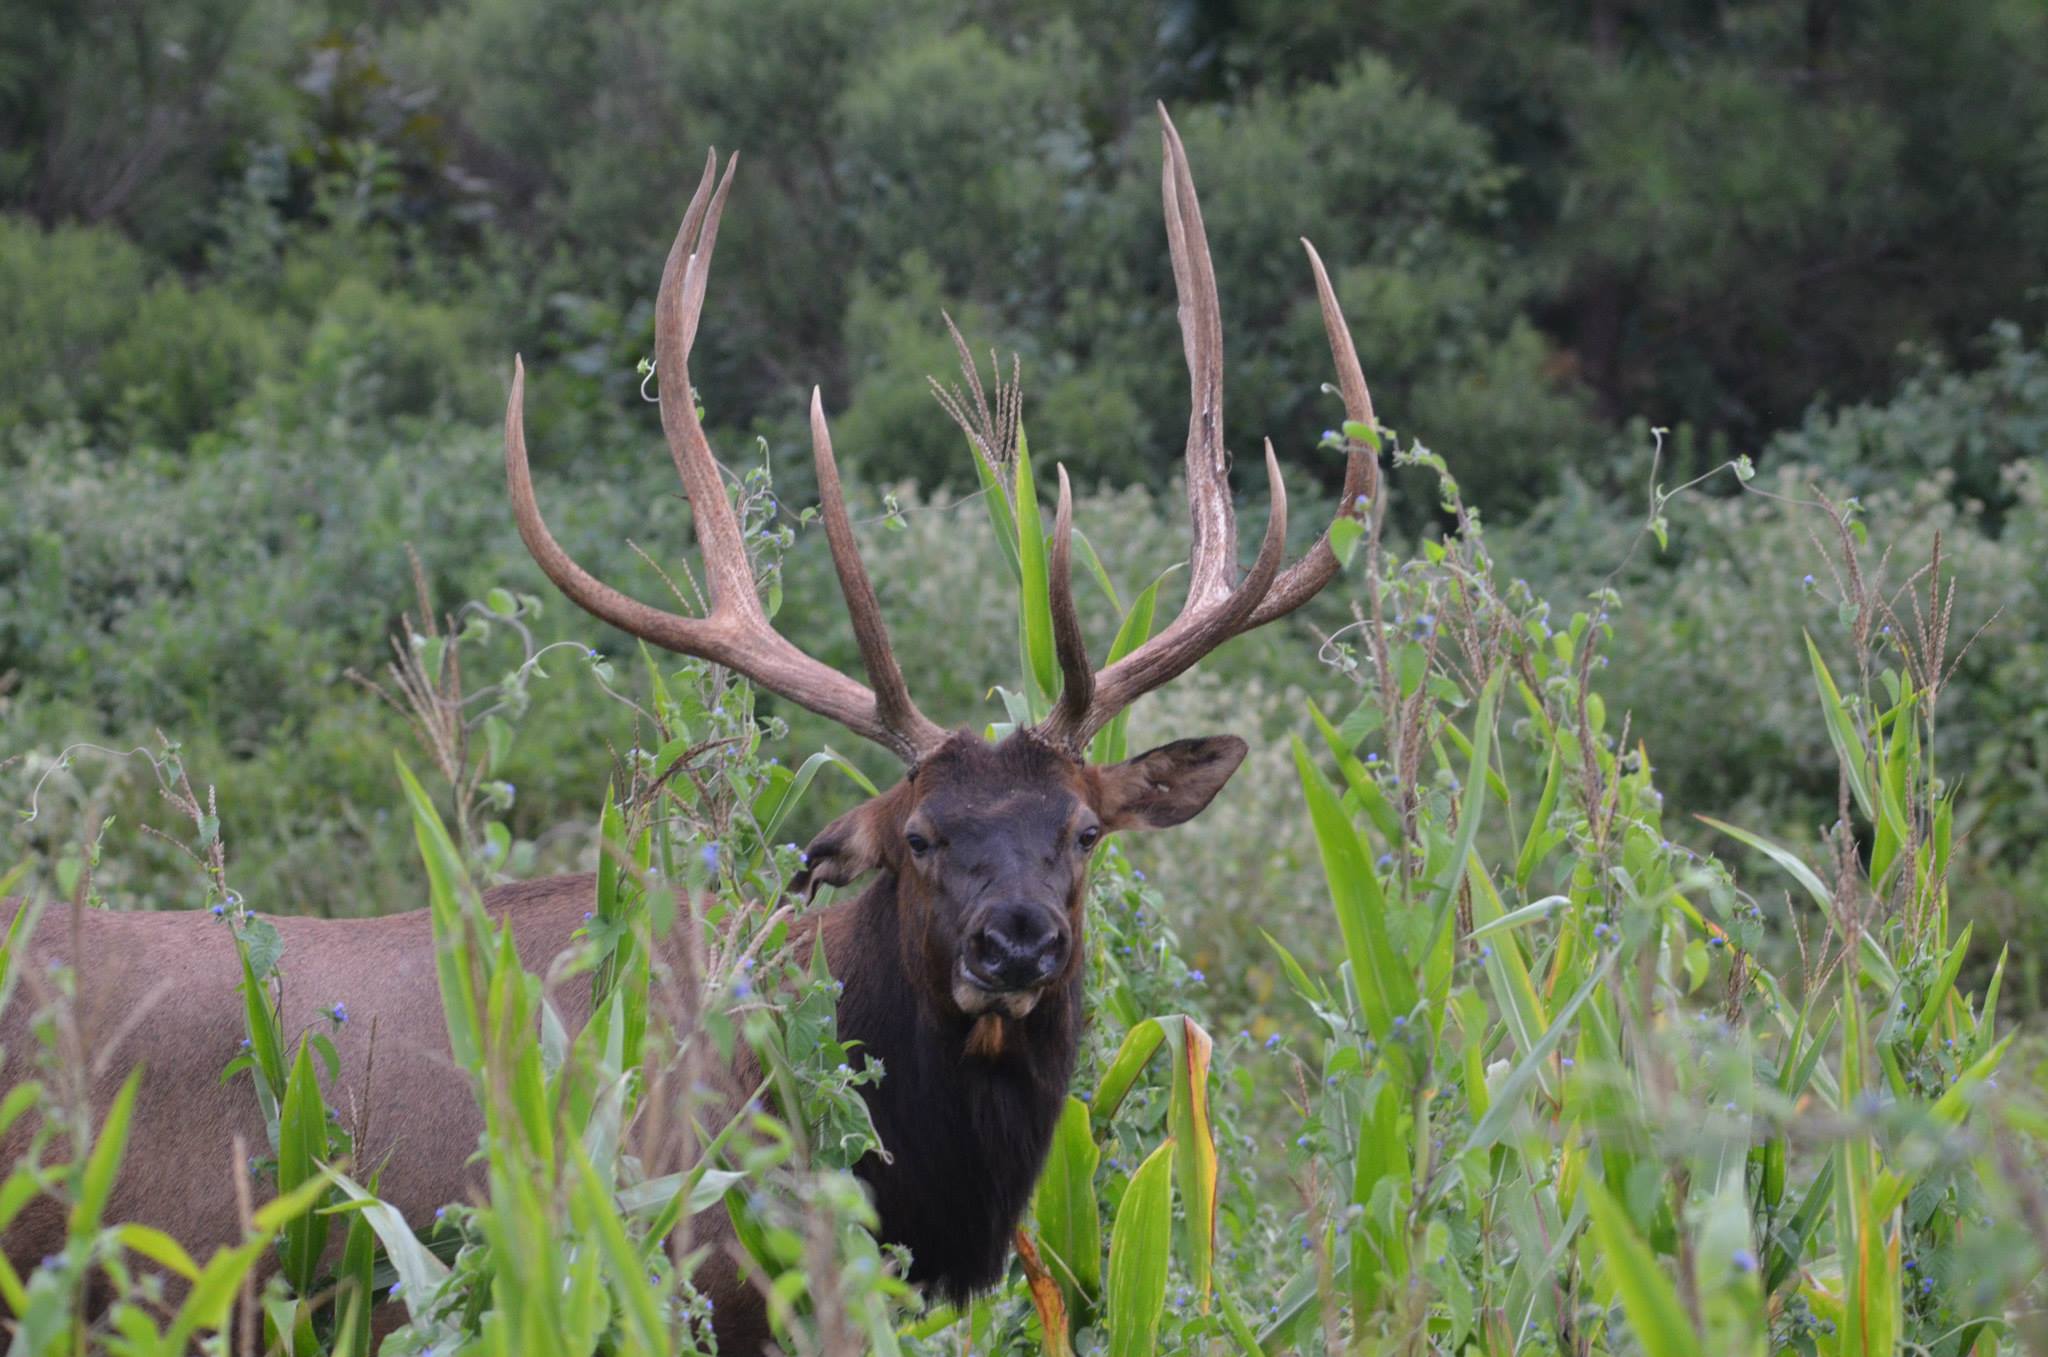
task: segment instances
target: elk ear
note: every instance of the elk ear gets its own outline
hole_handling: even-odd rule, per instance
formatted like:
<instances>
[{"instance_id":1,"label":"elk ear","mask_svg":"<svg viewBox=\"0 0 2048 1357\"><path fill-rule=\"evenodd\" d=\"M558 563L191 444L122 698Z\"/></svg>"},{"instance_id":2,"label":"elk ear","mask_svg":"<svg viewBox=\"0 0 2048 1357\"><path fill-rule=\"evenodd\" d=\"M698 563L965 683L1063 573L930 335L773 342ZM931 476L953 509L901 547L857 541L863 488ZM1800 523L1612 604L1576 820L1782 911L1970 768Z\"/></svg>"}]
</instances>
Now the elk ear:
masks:
<instances>
[{"instance_id":1,"label":"elk ear","mask_svg":"<svg viewBox=\"0 0 2048 1357\"><path fill-rule=\"evenodd\" d=\"M791 890L810 901L822 885L844 886L882 865L887 798L876 798L837 818L811 840L804 851L804 869L791 881Z\"/></svg>"},{"instance_id":2,"label":"elk ear","mask_svg":"<svg viewBox=\"0 0 2048 1357\"><path fill-rule=\"evenodd\" d=\"M1247 753L1247 742L1233 735L1174 741L1122 762L1093 770L1099 789L1098 811L1107 830L1172 827L1187 821L1204 810L1238 768Z\"/></svg>"}]
</instances>

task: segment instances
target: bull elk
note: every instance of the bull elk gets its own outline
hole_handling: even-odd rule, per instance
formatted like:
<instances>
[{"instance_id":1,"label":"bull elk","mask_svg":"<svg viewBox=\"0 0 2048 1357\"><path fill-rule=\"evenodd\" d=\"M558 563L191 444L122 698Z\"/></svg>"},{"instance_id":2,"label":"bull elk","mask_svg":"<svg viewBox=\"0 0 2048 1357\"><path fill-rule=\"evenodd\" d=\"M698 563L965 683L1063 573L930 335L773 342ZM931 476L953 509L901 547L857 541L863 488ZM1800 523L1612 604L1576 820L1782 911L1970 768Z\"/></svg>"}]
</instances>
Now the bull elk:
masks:
<instances>
[{"instance_id":1,"label":"bull elk","mask_svg":"<svg viewBox=\"0 0 2048 1357\"><path fill-rule=\"evenodd\" d=\"M658 294L656 355L663 432L692 507L710 600L707 616L683 617L639 603L585 572L549 533L536 502L522 423L523 368L515 365L505 425L506 472L519 532L541 569L577 605L632 636L721 666L888 749L907 766L900 783L829 825L809 843L800 892L872 878L865 890L806 919L842 986L840 1032L885 1065L886 1078L863 1090L888 1155L861 1163L885 1240L909 1247L912 1281L954 1300L997 1282L1069 1084L1082 1025L1085 876L1093 848L1111 832L1176 826L1204 810L1247 753L1233 735L1176 741L1109 767L1085 762L1089 738L1136 698L1174 679L1225 640L1298 610L1339 572L1327 537L1283 569L1287 503L1270 442L1264 452L1272 507L1254 561L1241 575L1222 429L1222 330L1212 264L1183 146L1162 108L1164 206L1192 404L1184 456L1192 537L1186 603L1173 621L1136 650L1098 672L1088 658L1069 576L1072 494L1061 471L1049 592L1062 690L1047 719L996 742L936 724L912 703L856 546L818 393L809 408L823 523L869 685L834 671L773 630L759 600L741 533L691 396L688 366L733 163L720 179L713 153L669 254ZM206 919L189 912L125 913L54 908L43 914L30 954L74 967L79 1020L108 1041L91 1096L101 1116L126 1069L144 1068L128 1157L107 1216L158 1226L197 1252L238 1237L229 1140L264 1143L256 1100L218 1078L242 1031L236 954ZM416 1225L478 1186L470 1160L482 1119L452 1066L437 996L427 912L343 921L276 917L292 977L282 1018L288 1030L313 1024L315 1002L343 1001L355 1019L336 1035L341 1071L333 1102L374 1109L360 1159L384 1163L382 1193ZM510 923L523 964L538 973L573 946L594 896L591 876L565 876L490 889L484 907ZM697 1279L713 1300L722 1352L756 1352L768 1341L764 1307L724 1251L715 1249ZM1311 245L1307 252L1348 418L1371 424L1369 393L1326 272ZM61 1245L64 1224L53 1200L25 1209L5 1234L5 1255L22 1268ZM1351 446L1339 513L1354 513L1378 474L1371 452ZM23 1003L0 1018L0 1044L18 1054L32 1041ZM588 986L568 986L556 997L572 1029L589 1018ZM0 1142L10 1161L24 1153L31 1127L20 1122ZM375 1061L364 1071L370 1019L376 1019Z\"/></svg>"}]
</instances>

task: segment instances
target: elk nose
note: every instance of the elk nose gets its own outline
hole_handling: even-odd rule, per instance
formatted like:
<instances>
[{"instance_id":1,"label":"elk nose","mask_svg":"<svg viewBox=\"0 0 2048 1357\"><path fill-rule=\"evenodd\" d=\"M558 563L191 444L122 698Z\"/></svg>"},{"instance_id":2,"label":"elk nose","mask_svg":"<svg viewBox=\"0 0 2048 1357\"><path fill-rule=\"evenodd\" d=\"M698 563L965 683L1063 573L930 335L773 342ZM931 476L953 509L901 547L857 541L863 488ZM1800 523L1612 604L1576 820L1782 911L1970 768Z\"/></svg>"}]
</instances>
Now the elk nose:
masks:
<instances>
[{"instance_id":1,"label":"elk nose","mask_svg":"<svg viewBox=\"0 0 2048 1357\"><path fill-rule=\"evenodd\" d=\"M1053 975L1065 963L1067 943L1064 928L1044 910L1016 906L997 909L970 940L969 969L976 979L993 989L1021 989L1037 985Z\"/></svg>"}]
</instances>

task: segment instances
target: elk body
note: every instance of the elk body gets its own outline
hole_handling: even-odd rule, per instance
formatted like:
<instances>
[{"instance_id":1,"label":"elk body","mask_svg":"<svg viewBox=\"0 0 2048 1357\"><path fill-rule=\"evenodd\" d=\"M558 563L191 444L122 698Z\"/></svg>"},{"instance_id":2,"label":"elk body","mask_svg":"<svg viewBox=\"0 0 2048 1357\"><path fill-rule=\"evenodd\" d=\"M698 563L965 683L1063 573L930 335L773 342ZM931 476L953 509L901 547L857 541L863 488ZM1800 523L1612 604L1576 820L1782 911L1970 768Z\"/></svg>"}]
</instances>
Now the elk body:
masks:
<instances>
[{"instance_id":1,"label":"elk body","mask_svg":"<svg viewBox=\"0 0 2048 1357\"><path fill-rule=\"evenodd\" d=\"M857 1166L874 1197L882 1238L911 1249L913 1281L954 1300L995 1283L1043 1160L1072 1074L1081 1030L1087 861L1104 834L1180 824L1205 807L1240 764L1247 746L1232 735L1174 742L1112 766L1086 763L1089 739L1135 698L1170 681L1228 638L1298 609L1338 572L1326 535L1300 561L1283 565L1287 504L1270 443L1264 454L1273 507L1253 564L1241 572L1222 435L1221 323L1209 253L1183 147L1164 111L1164 204L1193 402L1185 453L1192 538L1186 603L1170 625L1101 672L1089 662L1070 582L1071 492L1062 469L1048 583L1063 690L1048 719L995 743L933 723L911 701L855 543L818 394L810 418L824 525L868 679L865 685L817 661L769 627L720 470L693 408L687 366L731 173L709 162L668 259L656 305L661 418L702 548L709 615L689 618L648 607L588 575L554 540L537 509L522 429L523 370L516 365L506 423L507 480L522 539L554 584L588 612L646 641L718 664L893 751L907 766L899 784L826 827L810 844L799 891L872 879L860 894L807 916L840 983L839 1032L887 1072L864 1092L887 1155ZM145 1069L127 1158L107 1216L155 1225L200 1251L237 1235L231 1137L264 1144L255 1098L217 1078L242 1034L238 964L227 936L205 915L52 910L38 923L31 966L62 958L76 969L78 1024L93 1058L88 1099L99 1116L132 1065ZM285 1031L320 1025L337 1002L349 1017L334 1033L342 1068L329 1102L364 1117L359 1158L385 1164L382 1194L417 1226L479 1186L469 1160L483 1124L450 1054L438 1002L427 913L358 920L276 919L286 956ZM591 877L573 875L493 889L484 907L509 922L524 964L540 974L573 946L595 895ZM758 1352L768 1339L764 1308L721 1245L700 1271L725 1353ZM1371 402L1328 278L1312 247L1308 251L1348 418L1371 425ZM6 1232L5 1254L21 1270L62 1244L63 1223L53 1202L33 1203ZM1377 487L1371 453L1352 445L1339 513L1360 513ZM29 1048L28 1005L19 999L0 1020L12 1080ZM555 1001L572 1029L588 1018L588 985L559 986ZM0 1152L18 1158L30 1131L24 1123L0 1138ZM712 1221L697 1236L723 1245Z\"/></svg>"}]
</instances>

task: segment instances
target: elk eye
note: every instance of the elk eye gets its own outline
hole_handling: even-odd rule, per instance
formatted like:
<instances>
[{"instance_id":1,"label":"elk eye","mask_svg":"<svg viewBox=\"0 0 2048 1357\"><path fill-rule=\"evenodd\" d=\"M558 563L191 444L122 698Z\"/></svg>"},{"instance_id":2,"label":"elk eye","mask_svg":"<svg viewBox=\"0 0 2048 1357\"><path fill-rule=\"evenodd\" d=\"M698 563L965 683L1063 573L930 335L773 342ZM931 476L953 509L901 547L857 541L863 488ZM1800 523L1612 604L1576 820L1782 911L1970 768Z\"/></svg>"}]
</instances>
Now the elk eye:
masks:
<instances>
[{"instance_id":1,"label":"elk eye","mask_svg":"<svg viewBox=\"0 0 2048 1357\"><path fill-rule=\"evenodd\" d=\"M1083 853L1091 850L1101 837L1102 831L1098 826L1090 826L1082 831L1078 837L1078 844Z\"/></svg>"},{"instance_id":2,"label":"elk eye","mask_svg":"<svg viewBox=\"0 0 2048 1357\"><path fill-rule=\"evenodd\" d=\"M913 832L906 835L906 843L912 854L919 857L923 856L930 848L930 842L923 836Z\"/></svg>"}]
</instances>

